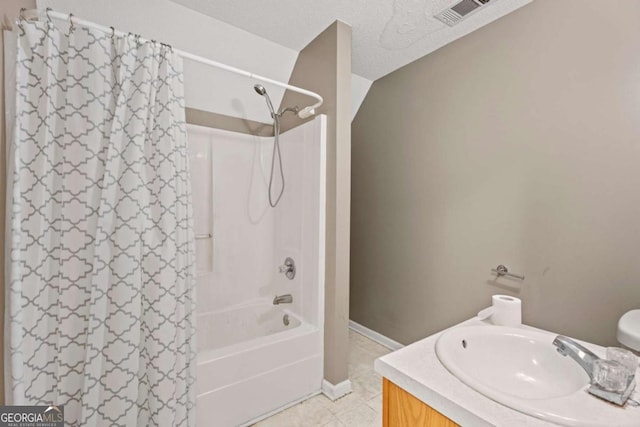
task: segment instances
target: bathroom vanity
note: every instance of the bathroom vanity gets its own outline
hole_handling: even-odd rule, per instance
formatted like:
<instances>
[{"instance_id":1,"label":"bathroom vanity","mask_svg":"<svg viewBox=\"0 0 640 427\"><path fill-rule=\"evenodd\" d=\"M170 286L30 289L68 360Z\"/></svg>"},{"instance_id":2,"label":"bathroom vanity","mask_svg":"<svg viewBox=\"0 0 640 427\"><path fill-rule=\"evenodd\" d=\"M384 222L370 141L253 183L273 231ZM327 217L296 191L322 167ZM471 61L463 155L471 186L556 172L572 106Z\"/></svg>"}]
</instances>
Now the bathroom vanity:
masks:
<instances>
[{"instance_id":1,"label":"bathroom vanity","mask_svg":"<svg viewBox=\"0 0 640 427\"><path fill-rule=\"evenodd\" d=\"M383 380L383 427L400 426L419 426L442 427L454 427L459 425L453 421L432 408L389 380L385 378Z\"/></svg>"},{"instance_id":2,"label":"bathroom vanity","mask_svg":"<svg viewBox=\"0 0 640 427\"><path fill-rule=\"evenodd\" d=\"M469 328L463 331L484 333L484 327L489 334L495 332L498 327L474 318L377 359L375 363L375 371L383 377L383 427L424 426L520 426L524 427L565 425L572 426L640 426L640 408L630 401L623 407L612 405L588 394L588 376L585 384L576 386L573 378L561 379L556 386L554 376L563 375L566 369L565 363L573 363L567 358L556 359L555 349L544 349L532 364L549 364L549 369L540 369L547 374L548 387L536 388L541 395L528 395L526 390L509 390L509 384L501 384L497 378L495 384L490 372L483 375L490 386L484 389L480 386L475 389L466 384L443 365L436 352L436 345L441 335L459 328ZM478 361L478 369L487 369L487 364L492 365L489 369L512 369L507 361L522 356L522 349L510 351L508 341L482 337L478 342L484 344L495 342L496 346L492 356ZM555 334L523 325L515 330L533 336L550 337L549 346ZM581 343L599 356L604 356L604 348L586 343ZM636 388L630 399L640 402L640 388ZM510 406L498 403L501 391ZM440 357L447 354L441 342L439 348ZM497 390L497 394L491 395L490 388ZM535 415L537 404L541 410ZM541 351L534 346L531 351ZM638 369L635 378L640 378ZM529 411L530 416L520 411ZM539 380L532 377L532 383Z\"/></svg>"}]
</instances>

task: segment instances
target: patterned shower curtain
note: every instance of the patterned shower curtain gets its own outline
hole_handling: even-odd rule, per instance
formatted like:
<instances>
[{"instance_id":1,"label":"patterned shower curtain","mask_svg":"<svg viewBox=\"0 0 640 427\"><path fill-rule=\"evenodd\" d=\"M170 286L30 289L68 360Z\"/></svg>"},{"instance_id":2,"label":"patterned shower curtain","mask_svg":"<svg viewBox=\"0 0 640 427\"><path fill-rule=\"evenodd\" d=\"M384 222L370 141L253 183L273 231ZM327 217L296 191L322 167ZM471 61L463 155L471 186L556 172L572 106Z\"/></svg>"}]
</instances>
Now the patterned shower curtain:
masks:
<instances>
[{"instance_id":1,"label":"patterned shower curtain","mask_svg":"<svg viewBox=\"0 0 640 427\"><path fill-rule=\"evenodd\" d=\"M194 245L183 98L181 60L169 48L155 43L140 43L136 36L118 37L82 27L62 30L46 22L24 22L17 28L16 117L14 137L9 150L9 193L8 310L8 403L16 405L64 405L66 426L195 426L195 304Z\"/></svg>"}]
</instances>

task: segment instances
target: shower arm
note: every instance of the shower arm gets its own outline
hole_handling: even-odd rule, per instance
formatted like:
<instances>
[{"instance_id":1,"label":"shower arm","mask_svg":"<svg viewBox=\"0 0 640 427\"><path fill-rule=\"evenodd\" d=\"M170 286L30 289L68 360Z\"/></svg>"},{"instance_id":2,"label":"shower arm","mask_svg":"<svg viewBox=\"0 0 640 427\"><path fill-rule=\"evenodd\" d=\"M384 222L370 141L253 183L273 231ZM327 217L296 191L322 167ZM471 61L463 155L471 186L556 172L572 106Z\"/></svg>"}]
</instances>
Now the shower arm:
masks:
<instances>
[{"instance_id":1,"label":"shower arm","mask_svg":"<svg viewBox=\"0 0 640 427\"><path fill-rule=\"evenodd\" d=\"M291 112L297 115L299 114L300 110L301 109L297 106L293 106L295 107L287 107L283 109L282 109L276 114L280 117L281 117L287 112Z\"/></svg>"},{"instance_id":2,"label":"shower arm","mask_svg":"<svg viewBox=\"0 0 640 427\"><path fill-rule=\"evenodd\" d=\"M187 59L240 75L289 90L316 99L316 103L303 108L296 112L297 116L302 119L308 118L316 114L316 109L320 107L323 103L323 98L317 93L278 81L243 70L226 64L215 61L180 50L172 48L172 51L185 59ZM43 18L48 20L54 18L60 20L68 21L73 26L82 26L94 29L120 37L129 35L124 32L116 30L112 27L108 27L67 14L55 11L48 8L44 11L33 9L28 10L22 9L20 15L20 19L30 20ZM138 36L137 40L142 43L151 41Z\"/></svg>"}]
</instances>

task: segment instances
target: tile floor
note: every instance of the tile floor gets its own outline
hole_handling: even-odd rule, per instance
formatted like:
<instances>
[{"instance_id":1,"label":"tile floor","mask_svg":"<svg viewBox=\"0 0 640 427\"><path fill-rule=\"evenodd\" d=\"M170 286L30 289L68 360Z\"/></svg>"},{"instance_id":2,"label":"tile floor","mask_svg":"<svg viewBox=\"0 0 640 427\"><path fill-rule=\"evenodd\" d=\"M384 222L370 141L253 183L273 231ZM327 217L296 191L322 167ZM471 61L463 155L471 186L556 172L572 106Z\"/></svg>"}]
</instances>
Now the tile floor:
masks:
<instances>
[{"instance_id":1,"label":"tile floor","mask_svg":"<svg viewBox=\"0 0 640 427\"><path fill-rule=\"evenodd\" d=\"M382 390L381 377L373 371L373 364L375 359L391 351L350 329L349 342L349 375L352 385L352 393L332 402L322 394L311 398L253 425L254 427L377 427L382 425Z\"/></svg>"}]
</instances>

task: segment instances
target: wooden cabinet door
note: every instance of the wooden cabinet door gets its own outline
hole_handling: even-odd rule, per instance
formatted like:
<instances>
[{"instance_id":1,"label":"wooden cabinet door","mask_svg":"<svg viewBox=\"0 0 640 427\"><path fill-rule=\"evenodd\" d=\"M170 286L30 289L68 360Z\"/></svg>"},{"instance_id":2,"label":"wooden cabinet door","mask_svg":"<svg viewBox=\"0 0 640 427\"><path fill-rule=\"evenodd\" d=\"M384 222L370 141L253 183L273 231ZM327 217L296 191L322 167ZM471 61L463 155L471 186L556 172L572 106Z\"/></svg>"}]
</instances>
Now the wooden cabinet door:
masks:
<instances>
[{"instance_id":1,"label":"wooden cabinet door","mask_svg":"<svg viewBox=\"0 0 640 427\"><path fill-rule=\"evenodd\" d=\"M383 427L459 427L458 425L440 413L436 411L415 397L385 378L383 378Z\"/></svg>"}]
</instances>

